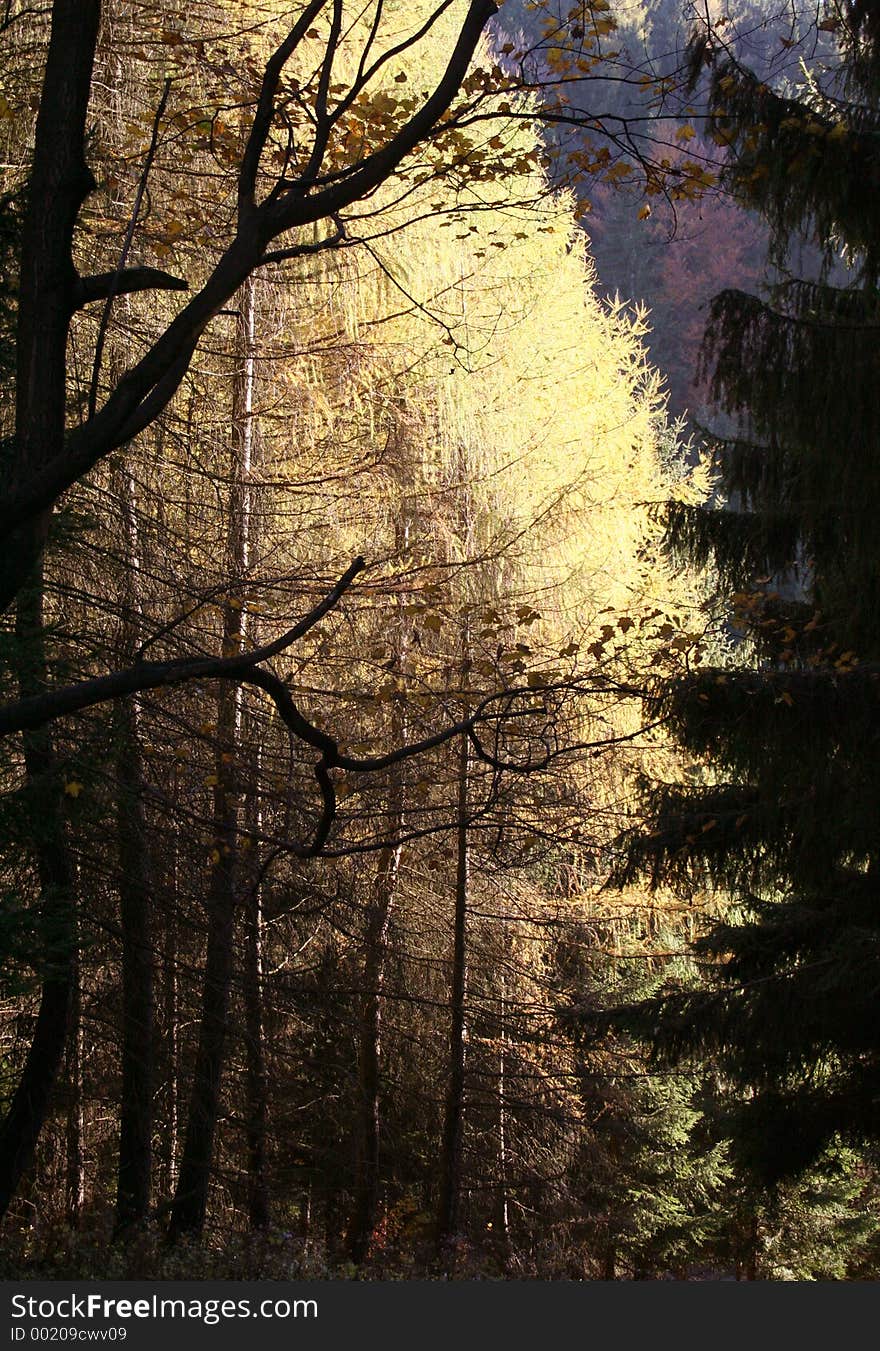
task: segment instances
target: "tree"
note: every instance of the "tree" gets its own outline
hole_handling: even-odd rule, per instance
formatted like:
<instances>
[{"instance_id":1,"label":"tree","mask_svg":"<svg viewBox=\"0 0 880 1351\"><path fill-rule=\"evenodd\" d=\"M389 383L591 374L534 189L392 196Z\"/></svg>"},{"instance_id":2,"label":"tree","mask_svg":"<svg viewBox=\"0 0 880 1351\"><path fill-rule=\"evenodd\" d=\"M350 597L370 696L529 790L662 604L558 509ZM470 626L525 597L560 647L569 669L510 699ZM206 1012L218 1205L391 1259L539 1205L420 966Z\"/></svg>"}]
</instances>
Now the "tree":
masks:
<instances>
[{"instance_id":1,"label":"tree","mask_svg":"<svg viewBox=\"0 0 880 1351\"><path fill-rule=\"evenodd\" d=\"M123 961L117 991L113 960L107 982L121 1006L122 1131L117 1188L119 1227L142 1222L151 1202L151 1112L158 1075L173 1110L164 1171L171 1180L181 1081L191 1061L193 1086L171 1228L176 1235L203 1223L221 1093L227 1014L237 996L232 958L235 921L248 886L255 901L261 883L232 852L242 817L268 830L254 791L246 795L232 767L246 713L277 776L286 771L291 790L275 813L270 839L288 864L327 853L339 775L394 775L407 760L459 744L481 790L476 816L493 811L506 769L550 767L563 755L555 721L577 679L550 666L554 644L571 658L578 642L559 643L552 623L532 655L523 631L542 617L530 604L486 620L479 686L458 709L455 696L416 709L410 743L376 749L377 724L396 738L403 725L362 718L368 694L350 723L371 753L349 753L329 730L328 688L319 714L307 717L271 659L328 662L328 648L315 634L363 569L360 557L337 570L309 561L306 614L242 646L240 618L252 606L240 538L250 510L239 469L200 468L204 497L229 482L229 548L201 526L191 474L180 491L170 447L183 444L187 470L198 460L191 405L209 379L198 363L200 341L227 350L217 330L256 269L297 262L300 282L324 283L321 267L361 243L381 286L419 310L381 249L416 200L425 230L436 231L432 184L449 183L448 228L494 210L510 167L524 194L519 210L546 192L529 104L511 108L498 67L467 73L492 1L407 15L410 37L383 32L383 6L347 30L341 4L312 0L268 57L242 61L242 73L168 27L149 3L103 9L59 0L33 29L46 57L27 185L18 283L16 428L4 443L2 600L16 612L10 659L17 688L0 710L0 733L22 737L30 831L24 837L41 993L33 1036L0 1138L0 1209L8 1205L42 1128L68 1036L85 918L95 950L118 925ZM539 394L530 442L502 450L515 418L493 389L494 440L489 434L489 405L459 421L455 396L437 374L450 353L431 345L437 462L445 470L463 440L488 444L479 548L449 555L450 573L484 565L488 574L523 556L536 519L529 587L548 593L583 562L572 550L571 486L586 504L595 464L574 466L574 436L556 431L544 357L536 380L534 342L516 355ZM652 458L656 392L628 326L583 301L583 260L572 254L573 308L615 341L607 395L593 402L587 437L616 446L615 489L622 502ZM108 732L101 708L131 699L114 724L116 774L105 800L115 809L117 877L80 905L80 781L66 769L87 714L95 750ZM502 315L470 278L519 303L515 276L484 262L528 236L509 219L470 254L454 248L445 291L468 300L469 314L434 315L461 370L471 341L488 346ZM114 83L113 22L154 35L178 83L147 62L133 134L144 138L113 157L113 131L86 132L94 86ZM45 544L73 519L70 500L92 502L108 574L70 562L66 603L101 616L104 589L116 585L125 620L113 642L102 619L56 642L59 574ZM628 604L642 579L633 558L645 513L595 510L593 532ZM385 898L367 967L378 975L363 1012L364 1121L375 1116L378 1024ZM261 1091L259 908L251 925L245 1000L253 1094ZM197 774L210 788L210 906L200 926L179 903L199 898L205 817L190 806ZM205 960L200 1050L177 1032L187 997L182 971ZM166 781L149 768L151 734L164 711L196 749L191 756L164 743ZM243 125L180 94L185 73L187 97L218 75ZM336 371L349 374L365 345L328 314ZM173 569L155 572L165 549L179 566L212 549L227 565L189 569L181 613ZM363 1234L375 1209L375 1133L364 1125ZM511 507L503 503L495 482L515 480L513 448L538 471ZM502 725L522 714L528 762L506 761ZM443 590L425 585L416 607L430 636L446 621L433 608ZM427 91L408 87L436 64L418 52L430 39L450 52ZM440 794L425 807L425 836L448 829L450 802ZM255 1199L261 1168L259 1103L248 1108ZM205 680L218 683L217 724L205 732L199 718ZM567 207L552 205L540 231L570 235ZM298 754L292 777L284 759L290 750L257 701L264 696ZM219 597L223 633L205 633L201 612ZM423 651L441 670L449 655L427 635ZM373 849L357 819L344 848ZM159 1000L153 946L161 933L165 953ZM312 487L326 518L326 465ZM605 712L615 681L602 677L596 687ZM190 823L170 844L159 822ZM346 650L340 661L357 671L363 655ZM466 612L465 585L446 618ZM539 547L551 579L537 577ZM309 540L327 542L324 519ZM10 782L22 775L11 750ZM189 266L165 271L169 256ZM526 729L540 713L540 736Z\"/></svg>"},{"instance_id":2,"label":"tree","mask_svg":"<svg viewBox=\"0 0 880 1351\"><path fill-rule=\"evenodd\" d=\"M304 157L280 128L307 118L304 109L292 114L283 81L286 65L324 20L324 0L307 5L265 66L238 167L236 223L202 285L98 406L95 384L86 418L67 427L68 342L72 317L84 305L104 301L106 316L118 296L150 289L185 290L187 283L155 267L127 267L130 229L114 269L98 275L81 277L75 263L74 236L83 205L96 185L86 160L86 125L102 8L96 0L84 5L58 0L53 9L24 215L18 288L16 427L4 447L2 601L6 607L16 600L19 635L28 648L19 665L20 698L6 705L4 732L25 731L28 774L35 784L55 783L46 800L46 826L35 844L42 878L47 955L36 1039L4 1125L0 1155L0 1207L5 1209L34 1146L63 1052L73 980L72 882L60 784L49 725L58 716L114 698L200 676L255 683L271 693L289 726L325 758L317 774L325 812L310 849L321 848L334 811L326 753L335 742L306 723L276 678L259 666L270 651L232 655L205 663L146 663L63 690L50 688L42 637L42 591L39 568L56 500L88 471L153 423L177 391L206 327L257 267L339 245L346 232L342 214L390 178L413 149L440 134L444 117L462 83L483 27L496 8L489 0L473 0L453 37L447 68L427 98L400 104L395 115L372 121L368 90L374 77L421 38L420 31L369 60L376 32L369 36L360 66L341 99L329 93L342 24L341 4L333 7L319 71L309 92L314 137ZM281 652L334 605L361 567L358 561L303 625L269 648ZM348 114L366 99L356 146L342 154L333 142ZM336 232L313 241L270 247L281 235L327 221ZM144 193L168 86L158 105L138 201ZM102 326L98 333L94 358L95 383L101 373ZM426 20L429 33L446 8L442 6Z\"/></svg>"},{"instance_id":3,"label":"tree","mask_svg":"<svg viewBox=\"0 0 880 1351\"><path fill-rule=\"evenodd\" d=\"M764 299L729 290L714 299L706 345L714 359L713 394L737 423L735 436L715 446L726 510L672 509L668 521L669 546L684 561L711 566L732 592L729 609L741 637L734 658L658 687L651 705L688 751L705 762L688 783L655 783L647 797L650 832L635 826L617 875L727 892L731 905L694 945L703 983L685 983L621 1015L649 1032L658 1058L705 1057L720 1069L726 1086L718 1129L734 1138L740 1160L766 1181L793 1174L815 1161L837 1137L856 1142L877 1139L880 1062L875 1013L878 941L877 738L876 685L880 567L873 521L879 434L873 388L877 341L877 282L880 242L876 205L880 32L872 5L831 5L820 26L839 40L839 60L813 72L798 93L780 93L729 56L716 33L702 34L692 49L695 64L710 63L712 78L711 132L730 152L725 175L732 191L763 214L773 230L773 261L783 266L799 231L820 245L829 263L842 250L850 266L844 285L787 277Z\"/></svg>"}]
</instances>

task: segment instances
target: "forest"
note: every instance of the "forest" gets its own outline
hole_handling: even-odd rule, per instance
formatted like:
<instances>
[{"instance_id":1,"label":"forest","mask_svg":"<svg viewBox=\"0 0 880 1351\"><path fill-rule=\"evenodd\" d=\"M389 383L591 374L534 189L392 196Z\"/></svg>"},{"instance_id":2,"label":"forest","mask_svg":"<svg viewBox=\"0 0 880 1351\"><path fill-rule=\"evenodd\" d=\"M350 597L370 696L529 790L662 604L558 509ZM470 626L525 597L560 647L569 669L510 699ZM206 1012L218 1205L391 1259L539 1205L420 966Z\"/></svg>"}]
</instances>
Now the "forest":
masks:
<instances>
[{"instance_id":1,"label":"forest","mask_svg":"<svg viewBox=\"0 0 880 1351\"><path fill-rule=\"evenodd\" d=\"M880 466L874 351L880 343L880 5L874 0L709 0L112 0L4 0L0 24L0 1276L9 1279L867 1281L880 1271L880 557L871 483Z\"/></svg>"}]
</instances>

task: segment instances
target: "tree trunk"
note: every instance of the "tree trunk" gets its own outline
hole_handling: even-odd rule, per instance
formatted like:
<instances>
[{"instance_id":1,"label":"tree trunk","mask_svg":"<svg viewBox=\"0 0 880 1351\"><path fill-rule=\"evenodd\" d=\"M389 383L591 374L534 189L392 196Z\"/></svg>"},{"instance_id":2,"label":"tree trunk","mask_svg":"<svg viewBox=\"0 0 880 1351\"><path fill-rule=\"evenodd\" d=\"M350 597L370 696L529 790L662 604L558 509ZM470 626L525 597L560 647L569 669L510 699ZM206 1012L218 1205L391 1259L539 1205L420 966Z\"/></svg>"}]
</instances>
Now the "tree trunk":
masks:
<instances>
[{"instance_id":1,"label":"tree trunk","mask_svg":"<svg viewBox=\"0 0 880 1351\"><path fill-rule=\"evenodd\" d=\"M136 708L131 701L122 701L117 712L117 819L120 881L119 886L122 945L122 1089L116 1219L117 1232L148 1219L151 1193L153 1097L153 1044L154 1004L152 943L149 910L152 895L144 819L142 767Z\"/></svg>"},{"instance_id":2,"label":"tree trunk","mask_svg":"<svg viewBox=\"0 0 880 1351\"><path fill-rule=\"evenodd\" d=\"M204 1226L219 1105L230 987L234 964L233 943L237 894L238 770L236 766L241 737L241 688L221 682L217 699L217 748L213 794L214 856L208 894L208 936L200 1031L183 1154L168 1234L172 1241L185 1233L200 1233ZM249 279L240 290L236 327L236 360L232 407L232 452L228 550L229 589L223 615L222 649L229 656L241 649L246 619L245 584L249 556L250 488L254 370L254 283Z\"/></svg>"},{"instance_id":3,"label":"tree trunk","mask_svg":"<svg viewBox=\"0 0 880 1351\"><path fill-rule=\"evenodd\" d=\"M366 1257L376 1225L380 1185L381 1104L381 1045L384 979L387 961L389 924L399 876L401 846L393 843L380 852L365 916L363 986L358 1033L358 1088L356 1169L354 1195L346 1243L350 1259L359 1264ZM404 616L405 598L399 594L393 657L398 679L390 718L389 741L391 745L404 745L407 733L405 670L410 637L410 623ZM405 807L405 777L403 765L395 765L390 772L386 837L393 842L403 831ZM407 507L401 513L395 525L395 550L400 554L408 547L412 521Z\"/></svg>"},{"instance_id":4,"label":"tree trunk","mask_svg":"<svg viewBox=\"0 0 880 1351\"><path fill-rule=\"evenodd\" d=\"M163 967L163 1075L165 1084L164 1101L165 1106L162 1139L161 1186L163 1195L170 1195L175 1186L179 1127L179 1090L178 1085L179 1063L178 996L178 942L177 919L174 907L178 892L177 846L175 842L172 846L171 891L172 905L165 914L164 924Z\"/></svg>"},{"instance_id":5,"label":"tree trunk","mask_svg":"<svg viewBox=\"0 0 880 1351\"><path fill-rule=\"evenodd\" d=\"M268 1084L265 1055L263 1015L262 887L256 876L246 899L243 983L245 1020L246 1085L246 1126L248 1165L248 1212L251 1228L261 1231L268 1226L270 1215L267 1169ZM259 777L260 756L258 751L255 756L256 771L251 793L248 814L256 836L262 832L262 815L257 794L257 781Z\"/></svg>"},{"instance_id":6,"label":"tree trunk","mask_svg":"<svg viewBox=\"0 0 880 1351\"><path fill-rule=\"evenodd\" d=\"M458 765L457 832L457 856L451 992L451 1018L449 1074L441 1151L437 1235L438 1256L444 1257L458 1229L461 1187L461 1160L464 1112L466 1045L465 1005L467 990L467 920L469 873L468 806L469 740L464 734L460 739Z\"/></svg>"},{"instance_id":7,"label":"tree trunk","mask_svg":"<svg viewBox=\"0 0 880 1351\"><path fill-rule=\"evenodd\" d=\"M173 1241L187 1233L199 1234L204 1227L219 1101L229 991L233 962L234 907L229 903L233 885L231 856L227 854L214 866L208 907L209 927L201 1011L200 1033L189 1105L184 1148L172 1210L169 1237Z\"/></svg>"},{"instance_id":8,"label":"tree trunk","mask_svg":"<svg viewBox=\"0 0 880 1351\"><path fill-rule=\"evenodd\" d=\"M507 1135L506 1073L507 1004L506 995L506 980L503 970L501 976L498 1075L498 1153L499 1181L497 1215L497 1232L502 1255L506 1263L510 1249L509 1226Z\"/></svg>"},{"instance_id":9,"label":"tree trunk","mask_svg":"<svg viewBox=\"0 0 880 1351\"><path fill-rule=\"evenodd\" d=\"M67 1074L69 1099L66 1129L66 1156L67 1166L65 1190L65 1213L69 1228L79 1228L85 1198L83 1136L84 1116L83 1112L82 1073L83 1032L81 1018L81 997L79 963L75 956L71 997L70 1026L67 1053Z\"/></svg>"},{"instance_id":10,"label":"tree trunk","mask_svg":"<svg viewBox=\"0 0 880 1351\"><path fill-rule=\"evenodd\" d=\"M348 1253L352 1261L360 1263L366 1256L375 1226L380 1184L380 1068L382 997L388 946L388 929L396 888L401 851L399 845L386 847L380 853L366 920L363 980L364 988L360 1015L358 1073L359 1097L357 1125L359 1137L354 1201L347 1242ZM398 835L403 823L404 798L402 766L393 770L389 819L389 836ZM393 744L402 744L403 737L399 735L404 719L398 712Z\"/></svg>"},{"instance_id":11,"label":"tree trunk","mask_svg":"<svg viewBox=\"0 0 880 1351\"><path fill-rule=\"evenodd\" d=\"M34 823L33 843L40 888L39 918L42 976L41 998L31 1046L13 1099L0 1131L0 1217L5 1214L25 1169L29 1166L47 1112L51 1093L63 1061L75 974L76 933L73 885L53 743L47 728L23 734L25 774L31 819ZM20 691L25 698L46 686L46 665L42 605L43 598L42 565L38 563L34 581L19 597L16 620Z\"/></svg>"},{"instance_id":12,"label":"tree trunk","mask_svg":"<svg viewBox=\"0 0 880 1351\"><path fill-rule=\"evenodd\" d=\"M16 438L4 489L13 489L61 451L65 431L67 342L76 277L70 249L75 219L94 182L84 159L85 128L100 10L99 0L56 0L37 124L18 279ZM22 1075L0 1132L0 1216L4 1215L35 1146L62 1061L69 1020L75 950L72 878L58 787L50 782L55 760L51 734L42 731L24 735L25 777L31 789L42 788L42 820L34 845L40 881L44 970L40 1004L32 1042ZM20 642L26 645L19 683L23 698L46 687L46 664L42 624L42 567L38 563L48 528L49 512L11 533L0 551L0 607L5 609L18 594L17 628Z\"/></svg>"},{"instance_id":13,"label":"tree trunk","mask_svg":"<svg viewBox=\"0 0 880 1351\"><path fill-rule=\"evenodd\" d=\"M54 0L51 33L36 128L32 171L29 177L19 276L16 354L16 438L8 476L4 475L3 489L14 490L62 452L65 431L67 347L69 325L74 308L76 275L71 253L73 231L81 205L95 184L84 158L87 113L100 13L100 0ZM0 547L0 609L6 609L28 580L45 543L51 511L45 511L9 534Z\"/></svg>"},{"instance_id":14,"label":"tree trunk","mask_svg":"<svg viewBox=\"0 0 880 1351\"><path fill-rule=\"evenodd\" d=\"M120 916L122 943L122 1087L116 1216L116 1233L147 1221L151 1196L154 1071L154 974L150 912L153 890L143 804L144 792L139 720L140 702L131 698L118 704L116 723L117 822ZM132 479L126 470L119 474L126 556L125 614L121 647L127 660L133 658L137 640L139 611L138 578L139 565Z\"/></svg>"},{"instance_id":15,"label":"tree trunk","mask_svg":"<svg viewBox=\"0 0 880 1351\"><path fill-rule=\"evenodd\" d=\"M749 1244L746 1267L746 1280L751 1281L758 1280L760 1237L759 1218L756 1210L750 1219L749 1228Z\"/></svg>"}]
</instances>

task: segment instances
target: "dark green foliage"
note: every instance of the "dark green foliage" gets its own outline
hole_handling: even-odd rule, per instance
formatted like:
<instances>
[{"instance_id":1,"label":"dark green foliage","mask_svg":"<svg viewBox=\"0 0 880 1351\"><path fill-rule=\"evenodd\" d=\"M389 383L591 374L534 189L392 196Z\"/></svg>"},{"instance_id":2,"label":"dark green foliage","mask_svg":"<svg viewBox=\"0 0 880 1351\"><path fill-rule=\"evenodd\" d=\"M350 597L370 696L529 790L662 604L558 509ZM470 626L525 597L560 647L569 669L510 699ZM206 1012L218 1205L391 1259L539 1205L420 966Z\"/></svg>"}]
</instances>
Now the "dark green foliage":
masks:
<instances>
[{"instance_id":1,"label":"dark green foliage","mask_svg":"<svg viewBox=\"0 0 880 1351\"><path fill-rule=\"evenodd\" d=\"M711 562L726 585L739 586L759 574L782 572L790 567L797 551L798 542L797 521L791 514L779 513L758 516L732 510L712 511L681 502L671 502L665 509L666 547L674 562L704 568Z\"/></svg>"},{"instance_id":2,"label":"dark green foliage","mask_svg":"<svg viewBox=\"0 0 880 1351\"><path fill-rule=\"evenodd\" d=\"M597 923L574 933L578 945L560 944L555 975L561 998L557 1016L562 1026L573 1034L578 1050L578 1087L590 1126L584 1134L575 1171L579 1200L578 1233L599 1262L599 1274L627 1275L634 1278L654 1278L667 1274L681 1276L713 1258L727 1223L726 1190L731 1176L725 1148L716 1141L696 1138L699 1115L697 1079L688 1073L648 1072L637 1043L621 1029L605 1023L603 1014L625 995L635 1002L657 991L663 962L650 956L651 947L666 948L672 936L662 931L649 935L644 924L634 920L627 926ZM621 954L617 960L608 953L616 946Z\"/></svg>"},{"instance_id":3,"label":"dark green foliage","mask_svg":"<svg viewBox=\"0 0 880 1351\"><path fill-rule=\"evenodd\" d=\"M880 85L880 29L873 0L855 4L831 2L823 29L833 31L835 48L818 61L809 84L798 90L775 88L768 71L757 70L731 56L728 42L714 43L714 34L701 32L693 40L688 53L692 82L697 84L706 65L710 71L709 132L732 151L725 170L725 182L750 208L758 210L772 229L772 256L784 264L792 236L797 234L822 248L829 260L842 244L857 261L861 272L868 280L876 279L880 257L880 224L876 211L876 195L880 180L880 146L876 134L879 122L876 93ZM813 32L812 54L822 53L821 32Z\"/></svg>"},{"instance_id":4,"label":"dark green foliage","mask_svg":"<svg viewBox=\"0 0 880 1351\"><path fill-rule=\"evenodd\" d=\"M739 534L746 541L740 573L730 563L736 545L726 541L716 520L690 530L699 547L692 552L698 563L713 553L723 578L738 584L754 562L755 572L781 573L808 559L817 603L837 613L841 637L866 651L880 617L880 588L873 522L864 505L880 492L880 461L874 451L880 440L875 383L876 360L880 349L880 325L862 321L878 309L874 293L839 292L835 304L829 303L830 289L811 286L778 288L777 300L792 302L787 311L736 291L724 292L713 301L705 348L715 362L712 391L725 411L747 419L754 441L718 451L725 492L755 514L750 531L742 527Z\"/></svg>"},{"instance_id":5,"label":"dark green foliage","mask_svg":"<svg viewBox=\"0 0 880 1351\"><path fill-rule=\"evenodd\" d=\"M840 320L831 308L808 312L799 307L781 308L786 299L801 300L803 293L784 286L776 291L780 307L771 306L754 296L735 290L722 291L712 302L705 343L714 363L713 393L727 412L745 414L754 426L776 430L781 446L796 447L806 455L814 438L862 436L873 441L878 434L878 413L871 373L863 364L865 350L875 348L880 338L880 323L853 323L846 312L854 308L850 294L844 291L838 311L847 316ZM846 400L841 401L839 381L825 378L804 379L806 371L846 373ZM786 486L794 496L799 486L797 481ZM779 426L781 410L786 412L785 422ZM868 304L862 296L861 309Z\"/></svg>"},{"instance_id":6,"label":"dark green foliage","mask_svg":"<svg viewBox=\"0 0 880 1351\"><path fill-rule=\"evenodd\" d=\"M857 110L855 118L849 105L836 118L834 105L814 106L775 94L769 86L738 65L724 63L717 69L713 83L713 109L709 130L734 149L734 157L727 175L728 183L767 219L773 231L775 257L783 261L791 233L802 230L812 233L831 252L835 235L841 232L851 249L867 261L873 276L880 258L880 240L873 206L880 183L880 154L873 111Z\"/></svg>"},{"instance_id":7,"label":"dark green foliage","mask_svg":"<svg viewBox=\"0 0 880 1351\"><path fill-rule=\"evenodd\" d=\"M760 211L772 228L774 262L784 266L795 230L831 257L844 249L852 261L846 285L789 278L764 298L728 290L712 302L703 358L716 402L734 422L735 433L714 446L725 509L669 508L667 544L676 561L714 567L719 586L730 593L730 628L741 636L738 666L702 670L651 692L650 716L663 717L683 748L705 765L687 784L645 785L646 821L622 838L618 880L672 886L685 893L710 887L727 897L725 917L710 923L692 950L700 980L679 980L617 1012L621 1024L649 1038L655 1065L711 1065L718 1078L704 1115L709 1138L729 1138L741 1178L773 1183L808 1171L819 1196L834 1194L835 1142L863 1144L880 1136L880 837L876 828L880 785L880 541L875 523L880 481L880 423L876 393L880 343L880 245L878 121L880 98L874 21L851 7L837 15L842 50L837 70L821 73L799 96L775 90L733 61L723 59L712 69L712 130L731 149L725 179L741 200ZM714 59L705 43L693 49L697 66Z\"/></svg>"}]
</instances>

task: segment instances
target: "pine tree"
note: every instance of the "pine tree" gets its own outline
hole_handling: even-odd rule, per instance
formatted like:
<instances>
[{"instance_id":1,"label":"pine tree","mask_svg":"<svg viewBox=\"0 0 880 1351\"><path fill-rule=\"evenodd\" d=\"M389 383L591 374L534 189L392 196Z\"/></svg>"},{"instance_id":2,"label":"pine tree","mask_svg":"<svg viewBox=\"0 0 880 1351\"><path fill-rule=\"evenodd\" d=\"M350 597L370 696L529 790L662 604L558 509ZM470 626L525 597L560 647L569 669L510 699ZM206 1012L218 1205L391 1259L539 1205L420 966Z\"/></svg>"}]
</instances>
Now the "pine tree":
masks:
<instances>
[{"instance_id":1,"label":"pine tree","mask_svg":"<svg viewBox=\"0 0 880 1351\"><path fill-rule=\"evenodd\" d=\"M880 562L874 518L880 468L880 434L874 376L878 350L880 222L876 208L880 114L880 20L873 4L831 5L819 27L839 42L837 62L815 71L794 96L776 91L726 55L711 34L692 45L695 68L712 67L711 134L729 149L726 183L743 202L759 210L772 228L772 261L783 270L798 238L820 245L827 265L818 281L785 275L766 299L729 290L714 298L704 351L714 365L713 394L737 432L715 448L725 510L671 509L668 544L681 561L712 566L731 600L732 621L741 635L733 661L697 670L656 690L652 702L690 753L710 763L685 783L655 784L647 792L650 827L630 833L619 879L719 889L733 898L732 906L695 944L706 984L673 988L622 1015L649 1032L658 1059L709 1058L729 1088L720 1124L758 1177L775 1179L809 1166L836 1137L862 1142L880 1134L880 1045L876 1032L880 942L877 806Z\"/></svg>"}]
</instances>

